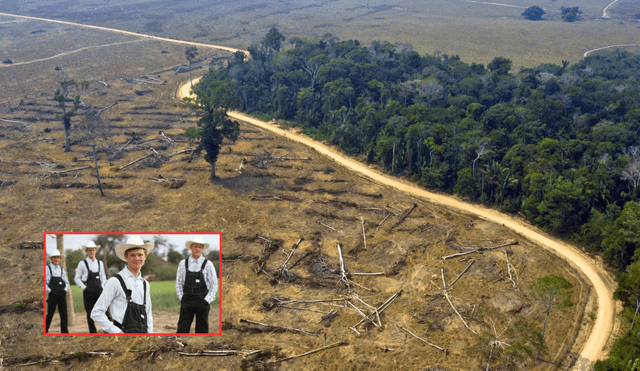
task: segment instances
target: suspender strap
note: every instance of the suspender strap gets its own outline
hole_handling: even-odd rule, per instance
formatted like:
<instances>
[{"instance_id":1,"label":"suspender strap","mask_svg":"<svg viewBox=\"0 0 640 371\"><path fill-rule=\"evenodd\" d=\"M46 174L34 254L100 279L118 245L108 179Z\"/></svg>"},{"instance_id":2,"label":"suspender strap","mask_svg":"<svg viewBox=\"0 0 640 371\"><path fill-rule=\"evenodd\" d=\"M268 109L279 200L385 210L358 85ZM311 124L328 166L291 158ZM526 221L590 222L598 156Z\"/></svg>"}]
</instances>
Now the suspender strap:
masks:
<instances>
[{"instance_id":1,"label":"suspender strap","mask_svg":"<svg viewBox=\"0 0 640 371\"><path fill-rule=\"evenodd\" d=\"M116 276L120 283L122 288L125 293L127 301L131 301L132 290L127 289L126 284L125 285L123 278L119 275L121 274L117 274ZM146 281L143 281L143 305L146 305Z\"/></svg>"},{"instance_id":2,"label":"suspender strap","mask_svg":"<svg viewBox=\"0 0 640 371\"><path fill-rule=\"evenodd\" d=\"M200 272L202 273L206 265L207 261L207 259L204 259L204 260L201 267Z\"/></svg>"},{"instance_id":3,"label":"suspender strap","mask_svg":"<svg viewBox=\"0 0 640 371\"><path fill-rule=\"evenodd\" d=\"M207 262L207 259L205 258L201 266L200 272L202 273L203 272ZM185 260L185 272L189 272L188 267L188 262L189 258L187 257Z\"/></svg>"},{"instance_id":4,"label":"suspender strap","mask_svg":"<svg viewBox=\"0 0 640 371\"><path fill-rule=\"evenodd\" d=\"M85 258L83 261L84 262L87 269L88 273L96 273L92 271L91 271ZM100 273L100 261L96 262L98 263L98 269L97 273Z\"/></svg>"}]
</instances>

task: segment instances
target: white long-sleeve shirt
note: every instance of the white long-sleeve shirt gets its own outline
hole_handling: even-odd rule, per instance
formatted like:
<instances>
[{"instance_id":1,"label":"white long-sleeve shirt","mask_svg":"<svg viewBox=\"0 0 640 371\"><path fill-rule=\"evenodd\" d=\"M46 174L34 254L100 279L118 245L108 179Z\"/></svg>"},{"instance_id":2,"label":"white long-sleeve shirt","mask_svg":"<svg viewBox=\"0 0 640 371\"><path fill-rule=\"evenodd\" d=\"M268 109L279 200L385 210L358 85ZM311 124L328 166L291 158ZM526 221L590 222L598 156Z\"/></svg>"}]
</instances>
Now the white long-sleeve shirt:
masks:
<instances>
[{"instance_id":1,"label":"white long-sleeve shirt","mask_svg":"<svg viewBox=\"0 0 640 371\"><path fill-rule=\"evenodd\" d=\"M204 299L209 304L215 300L218 289L218 283L216 271L211 261L208 261L203 272L208 291L208 292ZM176 291L178 299L181 301L184 293L184 286L186 273L185 264L185 260L182 260L179 264L176 275ZM195 259L191 256L188 257L189 261L189 272L199 272L205 258L202 254L198 259Z\"/></svg>"},{"instance_id":2,"label":"white long-sleeve shirt","mask_svg":"<svg viewBox=\"0 0 640 371\"><path fill-rule=\"evenodd\" d=\"M78 287L80 287L83 291L87 288L84 282L87 282L88 276L88 271L86 265L81 260L77 267L76 273L74 277L74 281ZM96 259L85 258L84 261L88 262L89 269L93 272L97 272L100 268L100 276L101 286L103 289L107 281L103 263Z\"/></svg>"},{"instance_id":3,"label":"white long-sleeve shirt","mask_svg":"<svg viewBox=\"0 0 640 371\"><path fill-rule=\"evenodd\" d=\"M122 325L128 302L125 294L117 277L112 277L106 283L101 294L92 311L90 316L101 329L108 333L121 333L122 331L105 316L108 308L113 319ZM132 291L131 298L137 304L143 304L143 283L146 283L146 308L147 332L152 334L153 330L152 306L150 294L150 285L142 276L140 272L136 278L126 267L118 273L123 279L127 288Z\"/></svg>"},{"instance_id":4,"label":"white long-sleeve shirt","mask_svg":"<svg viewBox=\"0 0 640 371\"><path fill-rule=\"evenodd\" d=\"M66 292L69 291L70 287L66 271L58 265L54 264L48 264L45 270L46 272L46 292L49 293L51 292L51 288L49 286L51 276L55 277L59 277L61 276L65 285L64 291ZM51 272L50 269L48 269L51 268Z\"/></svg>"}]
</instances>

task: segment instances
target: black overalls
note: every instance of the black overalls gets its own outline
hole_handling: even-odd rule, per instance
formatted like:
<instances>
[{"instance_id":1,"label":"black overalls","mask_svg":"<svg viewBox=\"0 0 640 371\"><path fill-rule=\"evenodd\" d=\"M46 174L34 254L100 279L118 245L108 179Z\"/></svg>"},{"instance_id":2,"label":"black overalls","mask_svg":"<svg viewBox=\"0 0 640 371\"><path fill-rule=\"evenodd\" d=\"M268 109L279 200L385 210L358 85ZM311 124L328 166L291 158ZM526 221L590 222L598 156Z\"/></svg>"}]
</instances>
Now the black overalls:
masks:
<instances>
[{"instance_id":1,"label":"black overalls","mask_svg":"<svg viewBox=\"0 0 640 371\"><path fill-rule=\"evenodd\" d=\"M127 289L123 279L118 273L115 277L119 280L126 297L128 303L122 323L120 323L114 320L113 323L125 333L147 333L146 294L147 287L146 286L146 281L143 281L143 285L144 289L143 294L143 304L137 304L133 302L131 297L132 293L132 290Z\"/></svg>"},{"instance_id":2,"label":"black overalls","mask_svg":"<svg viewBox=\"0 0 640 371\"><path fill-rule=\"evenodd\" d=\"M181 303L180 315L178 325L177 333L189 333L192 321L193 322L194 314L196 318L195 333L208 333L209 329L209 323L208 321L210 306L204 299L208 293L203 271L207 263L207 259L204 259L200 271L196 272L189 271L188 266L189 257L185 261L185 278Z\"/></svg>"},{"instance_id":3,"label":"black overalls","mask_svg":"<svg viewBox=\"0 0 640 371\"><path fill-rule=\"evenodd\" d=\"M83 295L84 306L86 311L88 325L90 333L97 333L96 328L94 322L90 317L91 312L94 306L102 292L102 287L100 277L100 262L98 262L98 272L92 272L89 268L86 258L84 261L88 274L86 282L82 282L86 285Z\"/></svg>"},{"instance_id":4,"label":"black overalls","mask_svg":"<svg viewBox=\"0 0 640 371\"><path fill-rule=\"evenodd\" d=\"M48 333L53 316L57 307L59 311L61 326L61 333L68 333L68 321L67 312L66 293L65 289L66 285L61 275L64 274L64 270L60 266L61 274L58 278L53 276L51 265L48 265L51 277L50 276L49 286L51 290L48 297L47 301L46 332Z\"/></svg>"}]
</instances>

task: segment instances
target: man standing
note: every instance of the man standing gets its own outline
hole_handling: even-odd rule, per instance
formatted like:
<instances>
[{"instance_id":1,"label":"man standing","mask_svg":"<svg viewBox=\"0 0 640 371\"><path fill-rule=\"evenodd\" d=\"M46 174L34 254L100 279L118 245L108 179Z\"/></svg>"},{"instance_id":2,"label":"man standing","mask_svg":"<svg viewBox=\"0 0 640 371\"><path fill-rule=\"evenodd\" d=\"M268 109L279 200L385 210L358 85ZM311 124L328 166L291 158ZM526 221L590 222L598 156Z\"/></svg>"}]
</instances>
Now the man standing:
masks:
<instances>
[{"instance_id":1,"label":"man standing","mask_svg":"<svg viewBox=\"0 0 640 371\"><path fill-rule=\"evenodd\" d=\"M116 255L122 260L127 262L127 266L116 275L108 280L91 313L91 317L106 333L153 333L153 328L152 308L149 283L141 276L141 269L148 255L154 248L154 242L145 243L140 236L131 236L126 242L116 245ZM114 321L110 321L106 314L108 308Z\"/></svg>"},{"instance_id":2,"label":"man standing","mask_svg":"<svg viewBox=\"0 0 640 371\"><path fill-rule=\"evenodd\" d=\"M93 308L100 295L107 280L103 263L95 258L98 247L93 241L89 241L88 243L82 246L82 250L87 256L85 259L79 262L74 279L75 283L83 290L83 299L86 312L89 330L90 333L97 333L94 322L90 316Z\"/></svg>"},{"instance_id":3,"label":"man standing","mask_svg":"<svg viewBox=\"0 0 640 371\"><path fill-rule=\"evenodd\" d=\"M210 303L215 300L218 287L217 276L213 263L204 258L203 253L209 246L201 236L196 236L192 241L188 241L184 244L191 252L191 256L181 261L178 266L176 278L176 292L181 304L177 333L189 333L194 316L196 317L195 333L209 333L209 323L208 319L210 308Z\"/></svg>"},{"instance_id":4,"label":"man standing","mask_svg":"<svg viewBox=\"0 0 640 371\"><path fill-rule=\"evenodd\" d=\"M57 306L59 311L61 326L61 333L68 333L68 321L67 314L66 293L70 287L66 272L59 264L61 260L61 255L58 249L55 249L50 256L51 263L47 265L46 272L46 291L48 295L47 302L46 328L45 332L49 333L49 328L55 311Z\"/></svg>"}]
</instances>

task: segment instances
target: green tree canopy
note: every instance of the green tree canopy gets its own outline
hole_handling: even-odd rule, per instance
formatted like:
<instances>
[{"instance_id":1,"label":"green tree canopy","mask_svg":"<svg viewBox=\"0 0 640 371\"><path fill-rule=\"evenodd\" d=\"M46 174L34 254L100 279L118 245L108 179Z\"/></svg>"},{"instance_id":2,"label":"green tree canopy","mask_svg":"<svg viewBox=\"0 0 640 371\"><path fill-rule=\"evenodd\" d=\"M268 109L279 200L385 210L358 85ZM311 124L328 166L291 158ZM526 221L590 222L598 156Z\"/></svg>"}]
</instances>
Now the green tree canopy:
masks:
<instances>
[{"instance_id":1,"label":"green tree canopy","mask_svg":"<svg viewBox=\"0 0 640 371\"><path fill-rule=\"evenodd\" d=\"M532 6L528 8L520 15L530 20L541 20L543 15L545 14L545 12L541 7L537 6Z\"/></svg>"}]
</instances>

